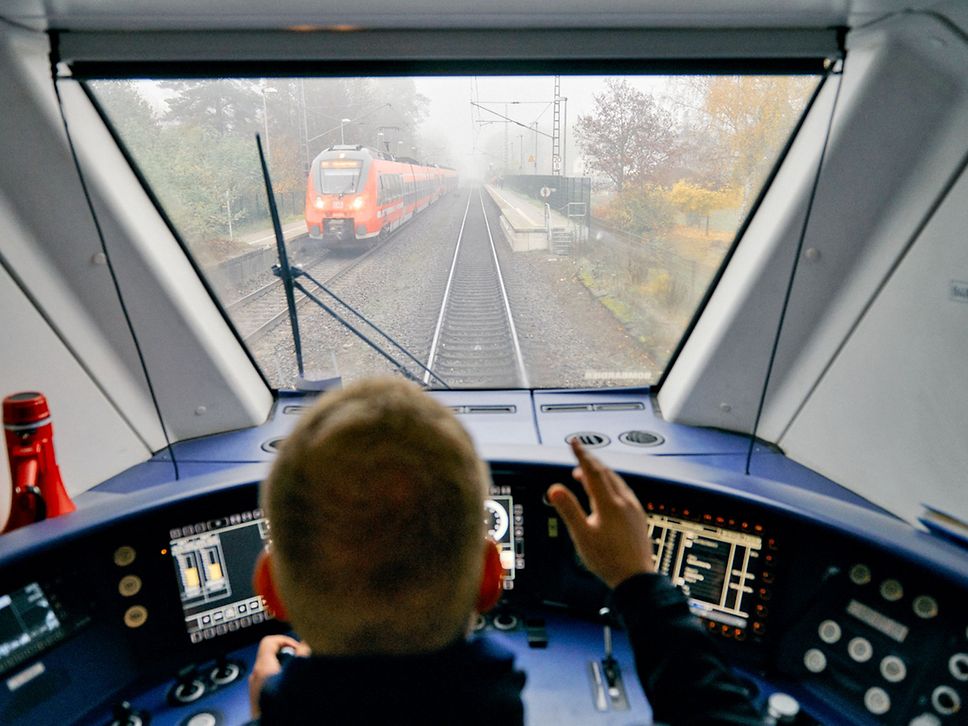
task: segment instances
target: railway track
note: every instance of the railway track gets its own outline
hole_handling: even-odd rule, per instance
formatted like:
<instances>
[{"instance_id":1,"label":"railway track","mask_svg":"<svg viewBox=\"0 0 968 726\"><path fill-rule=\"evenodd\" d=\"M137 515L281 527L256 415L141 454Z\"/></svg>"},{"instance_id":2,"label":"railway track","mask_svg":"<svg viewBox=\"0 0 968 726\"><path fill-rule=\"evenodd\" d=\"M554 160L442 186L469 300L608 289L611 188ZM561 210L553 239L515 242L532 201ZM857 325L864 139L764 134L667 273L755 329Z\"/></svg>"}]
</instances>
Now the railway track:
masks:
<instances>
[{"instance_id":1,"label":"railway track","mask_svg":"<svg viewBox=\"0 0 968 726\"><path fill-rule=\"evenodd\" d=\"M258 341L282 323L288 321L288 313L282 280L276 279L226 306L227 311L244 341L250 345ZM323 284L328 285L335 282L357 267L384 246L377 245L342 265L337 264L331 250L314 261L305 268L316 277L322 277ZM306 296L296 291L295 296L297 309L307 301Z\"/></svg>"},{"instance_id":2,"label":"railway track","mask_svg":"<svg viewBox=\"0 0 968 726\"><path fill-rule=\"evenodd\" d=\"M452 386L469 387L509 386L530 387L492 234L485 212L482 193L478 188L475 202L473 192L469 195L432 340L427 366ZM424 374L423 381L430 384L430 374Z\"/></svg>"}]
</instances>

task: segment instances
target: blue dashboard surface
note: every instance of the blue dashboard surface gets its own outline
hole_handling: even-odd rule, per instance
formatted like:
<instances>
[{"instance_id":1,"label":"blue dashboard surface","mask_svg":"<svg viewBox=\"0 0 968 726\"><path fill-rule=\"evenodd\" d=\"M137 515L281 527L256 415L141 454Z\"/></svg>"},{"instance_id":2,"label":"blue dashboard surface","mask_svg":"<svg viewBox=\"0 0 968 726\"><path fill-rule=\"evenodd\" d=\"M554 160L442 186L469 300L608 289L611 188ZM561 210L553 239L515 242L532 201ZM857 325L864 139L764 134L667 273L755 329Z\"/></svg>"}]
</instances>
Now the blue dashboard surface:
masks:
<instances>
[{"instance_id":1,"label":"blue dashboard surface","mask_svg":"<svg viewBox=\"0 0 968 726\"><path fill-rule=\"evenodd\" d=\"M893 517L765 446L755 446L749 476L745 471L749 440L730 433L669 425L660 419L642 392L549 393L449 392L441 396L471 431L500 492L522 508L526 561L503 606L519 613L536 612L547 622L547 648L531 648L522 630L505 633L529 677L525 698L531 723L648 723L649 713L622 637L615 638L633 709L623 712L595 709L587 664L602 654L601 627L593 620L606 592L579 564L554 512L541 499L551 482L569 482L575 458L563 439L570 434L599 434L610 440L595 452L627 479L651 515L719 535L761 538L760 555L779 563L757 572L757 613L744 634L713 619L707 622L734 664L746 671L765 695L778 688L795 694L824 723L878 723L870 713L871 691L893 703L890 722L905 724L920 713L931 713L938 698L968 702L968 561L962 548ZM241 723L248 705L241 683L214 689L206 703L173 706L167 694L181 668L205 668L227 654L248 668L257 638L284 625L266 621L223 639L190 644L170 550L188 529L198 533L236 512L258 519L258 489L274 457L272 445L286 436L310 400L283 396L263 426L180 443L167 451L77 497L78 511L0 537L1 596L36 583L46 592L65 593L70 633L37 656L7 668L4 678L19 685L0 697L0 722L25 723L69 721L89 711L90 723L107 723L108 709L125 699L150 713L155 724L183 724L210 705L218 723ZM657 434L663 441L645 446L618 443L628 430ZM889 681L883 669L900 661L908 676ZM117 556L127 547L140 553L133 565L119 566ZM133 600L122 590L132 574L143 584ZM146 608L141 624L128 622L133 602ZM859 661L853 645L861 639L874 655ZM829 621L843 637L831 638Z\"/></svg>"}]
</instances>

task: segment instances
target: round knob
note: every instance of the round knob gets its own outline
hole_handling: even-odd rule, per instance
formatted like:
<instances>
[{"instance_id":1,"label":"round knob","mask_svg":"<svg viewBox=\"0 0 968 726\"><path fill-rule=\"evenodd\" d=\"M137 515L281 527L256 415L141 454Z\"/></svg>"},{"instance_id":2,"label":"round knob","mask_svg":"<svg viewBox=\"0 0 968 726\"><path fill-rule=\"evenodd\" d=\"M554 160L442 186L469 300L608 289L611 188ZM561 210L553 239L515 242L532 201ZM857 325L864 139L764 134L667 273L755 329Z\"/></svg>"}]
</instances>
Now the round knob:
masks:
<instances>
[{"instance_id":1,"label":"round knob","mask_svg":"<svg viewBox=\"0 0 968 726\"><path fill-rule=\"evenodd\" d=\"M848 653L852 659L858 662L866 662L873 656L873 649L869 641L861 637L854 637L848 644Z\"/></svg>"},{"instance_id":2,"label":"round knob","mask_svg":"<svg viewBox=\"0 0 968 726\"><path fill-rule=\"evenodd\" d=\"M864 703L866 708L873 714L878 715L882 715L888 712L891 706L891 701L889 695L881 687L872 687L867 690L864 697Z\"/></svg>"},{"instance_id":3,"label":"round knob","mask_svg":"<svg viewBox=\"0 0 968 726\"><path fill-rule=\"evenodd\" d=\"M902 584L897 579L889 579L882 582L880 589L880 593L883 598L891 603L899 600L903 597L904 592Z\"/></svg>"},{"instance_id":4,"label":"round knob","mask_svg":"<svg viewBox=\"0 0 968 726\"><path fill-rule=\"evenodd\" d=\"M804 653L804 664L808 671L815 673L821 673L827 668L827 661L826 657L822 651L816 648L811 648Z\"/></svg>"},{"instance_id":5,"label":"round knob","mask_svg":"<svg viewBox=\"0 0 968 726\"><path fill-rule=\"evenodd\" d=\"M914 613L920 618L925 619L930 619L936 617L939 611L939 607L937 601L932 597L928 595L920 595L914 599L912 605Z\"/></svg>"},{"instance_id":6,"label":"round knob","mask_svg":"<svg viewBox=\"0 0 968 726\"><path fill-rule=\"evenodd\" d=\"M958 681L968 681L968 654L964 653L955 653L949 660L949 671Z\"/></svg>"},{"instance_id":7,"label":"round knob","mask_svg":"<svg viewBox=\"0 0 968 726\"><path fill-rule=\"evenodd\" d=\"M931 700L935 710L944 715L950 715L959 711L961 706L961 700L959 695L952 687L945 685L936 687L932 694Z\"/></svg>"},{"instance_id":8,"label":"round knob","mask_svg":"<svg viewBox=\"0 0 968 726\"><path fill-rule=\"evenodd\" d=\"M840 625L835 621L829 619L822 622L818 629L818 634L822 641L828 644L833 644L840 640L842 633Z\"/></svg>"},{"instance_id":9,"label":"round knob","mask_svg":"<svg viewBox=\"0 0 968 726\"><path fill-rule=\"evenodd\" d=\"M498 629L498 630L507 631L514 629L518 623L518 619L513 615L509 613L500 613L494 617L493 621L494 627Z\"/></svg>"},{"instance_id":10,"label":"round knob","mask_svg":"<svg viewBox=\"0 0 968 726\"><path fill-rule=\"evenodd\" d=\"M906 676L906 665L902 659L894 655L890 655L883 658L880 664L880 671L885 680L894 683L902 681Z\"/></svg>"},{"instance_id":11,"label":"round knob","mask_svg":"<svg viewBox=\"0 0 968 726\"><path fill-rule=\"evenodd\" d=\"M179 703L186 704L196 701L204 695L205 691L204 684L198 680L182 681L176 685L171 693L172 699Z\"/></svg>"},{"instance_id":12,"label":"round knob","mask_svg":"<svg viewBox=\"0 0 968 726\"><path fill-rule=\"evenodd\" d=\"M207 711L202 711L194 715L184 722L184 726L217 726L218 722L218 719L215 714Z\"/></svg>"},{"instance_id":13,"label":"round knob","mask_svg":"<svg viewBox=\"0 0 968 726\"><path fill-rule=\"evenodd\" d=\"M857 585L867 585L871 580L871 572L868 566L859 562L851 568L849 572L849 576L852 582Z\"/></svg>"},{"instance_id":14,"label":"round knob","mask_svg":"<svg viewBox=\"0 0 968 726\"><path fill-rule=\"evenodd\" d=\"M770 695L767 702L767 707L768 715L774 719L778 723L794 723L800 712L800 707L798 701L790 695L781 692L777 692Z\"/></svg>"},{"instance_id":15,"label":"round knob","mask_svg":"<svg viewBox=\"0 0 968 726\"><path fill-rule=\"evenodd\" d=\"M235 663L227 662L213 668L209 676L212 683L219 686L223 686L233 682L241 675L241 669Z\"/></svg>"}]
</instances>

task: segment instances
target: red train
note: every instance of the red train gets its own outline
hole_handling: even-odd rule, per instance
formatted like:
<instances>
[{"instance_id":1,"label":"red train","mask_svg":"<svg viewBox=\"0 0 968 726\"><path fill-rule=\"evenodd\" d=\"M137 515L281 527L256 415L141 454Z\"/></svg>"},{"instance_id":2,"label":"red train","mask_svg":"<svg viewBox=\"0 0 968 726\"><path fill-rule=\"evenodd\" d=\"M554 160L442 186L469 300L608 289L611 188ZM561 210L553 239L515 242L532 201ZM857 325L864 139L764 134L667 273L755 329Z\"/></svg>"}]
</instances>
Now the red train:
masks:
<instances>
[{"instance_id":1,"label":"red train","mask_svg":"<svg viewBox=\"0 0 968 726\"><path fill-rule=\"evenodd\" d=\"M305 213L309 236L332 246L351 246L375 243L459 184L457 172L451 168L423 165L412 159L396 158L374 149L356 145L336 145L325 150L314 159L308 180Z\"/></svg>"}]
</instances>

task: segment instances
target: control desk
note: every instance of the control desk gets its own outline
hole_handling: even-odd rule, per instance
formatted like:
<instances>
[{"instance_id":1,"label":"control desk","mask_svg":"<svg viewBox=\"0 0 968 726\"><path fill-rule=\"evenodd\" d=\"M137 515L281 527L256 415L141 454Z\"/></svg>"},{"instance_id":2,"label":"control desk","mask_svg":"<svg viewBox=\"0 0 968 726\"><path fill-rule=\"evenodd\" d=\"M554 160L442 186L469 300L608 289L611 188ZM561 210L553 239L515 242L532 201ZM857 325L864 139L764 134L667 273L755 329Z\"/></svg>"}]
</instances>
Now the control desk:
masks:
<instances>
[{"instance_id":1,"label":"control desk","mask_svg":"<svg viewBox=\"0 0 968 726\"><path fill-rule=\"evenodd\" d=\"M867 506L710 466L675 463L651 456L619 467L647 510L658 568L686 593L691 608L763 706L779 691L801 711L797 723L956 723L968 705L968 569L963 551ZM111 482L85 495L92 501L73 514L26 528L0 539L0 719L1 723L178 724L184 726L244 723L248 718L247 676L260 637L286 630L251 587L254 559L273 535L258 504L258 487L272 454L263 462L203 467L177 482ZM568 451L521 449L499 457L484 447L494 478L485 513L489 533L500 544L505 590L498 607L477 622L478 632L504 641L528 675L524 696L528 723L593 724L649 723L652 715L635 673L633 658L620 626L606 614L610 593L578 560L563 524L543 497L551 483L571 481Z\"/></svg>"}]
</instances>

